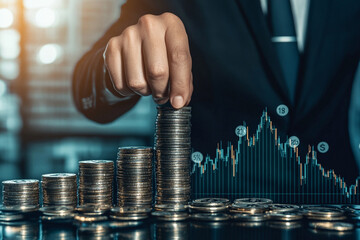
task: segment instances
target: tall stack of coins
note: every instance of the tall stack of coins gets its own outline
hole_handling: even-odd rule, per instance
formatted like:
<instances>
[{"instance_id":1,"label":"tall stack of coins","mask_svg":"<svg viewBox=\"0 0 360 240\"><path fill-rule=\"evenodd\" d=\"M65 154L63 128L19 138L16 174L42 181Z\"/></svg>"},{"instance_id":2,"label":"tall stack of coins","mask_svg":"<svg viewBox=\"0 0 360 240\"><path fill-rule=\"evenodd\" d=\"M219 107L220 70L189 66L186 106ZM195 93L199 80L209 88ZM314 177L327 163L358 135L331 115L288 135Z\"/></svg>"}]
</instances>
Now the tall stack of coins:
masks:
<instances>
[{"instance_id":1,"label":"tall stack of coins","mask_svg":"<svg viewBox=\"0 0 360 240\"><path fill-rule=\"evenodd\" d=\"M19 179L17 180L7 180L2 182L3 186L3 206L6 208L12 208L15 210L19 210L34 209L39 208L39 181L34 179Z\"/></svg>"},{"instance_id":2,"label":"tall stack of coins","mask_svg":"<svg viewBox=\"0 0 360 240\"><path fill-rule=\"evenodd\" d=\"M177 110L170 107L158 106L158 111L156 123L155 147L156 149L156 204L187 204L190 198L190 165L191 143L191 107L187 107Z\"/></svg>"},{"instance_id":3,"label":"tall stack of coins","mask_svg":"<svg viewBox=\"0 0 360 240\"><path fill-rule=\"evenodd\" d=\"M70 173L51 173L42 175L42 184L43 202L43 206L63 206L76 207L77 203L77 179L76 174Z\"/></svg>"},{"instance_id":4,"label":"tall stack of coins","mask_svg":"<svg viewBox=\"0 0 360 240\"><path fill-rule=\"evenodd\" d=\"M88 160L84 161L79 161L79 206L86 206L90 205L94 206L111 207L112 205L113 184L114 170L114 165L113 161L107 160Z\"/></svg>"},{"instance_id":5,"label":"tall stack of coins","mask_svg":"<svg viewBox=\"0 0 360 240\"><path fill-rule=\"evenodd\" d=\"M118 149L117 170L117 184L118 206L122 207L135 206L150 208L152 204L152 170L153 148L149 147L123 147Z\"/></svg>"}]
</instances>

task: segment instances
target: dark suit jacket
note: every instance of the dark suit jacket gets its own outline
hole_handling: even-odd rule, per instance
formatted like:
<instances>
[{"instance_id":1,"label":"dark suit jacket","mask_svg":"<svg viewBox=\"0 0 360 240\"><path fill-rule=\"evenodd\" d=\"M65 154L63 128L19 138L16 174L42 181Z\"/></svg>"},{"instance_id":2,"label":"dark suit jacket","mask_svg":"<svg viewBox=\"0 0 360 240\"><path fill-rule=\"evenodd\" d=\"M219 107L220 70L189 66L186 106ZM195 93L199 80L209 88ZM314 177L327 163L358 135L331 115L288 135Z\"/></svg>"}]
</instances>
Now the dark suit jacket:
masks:
<instances>
[{"instance_id":1,"label":"dark suit jacket","mask_svg":"<svg viewBox=\"0 0 360 240\"><path fill-rule=\"evenodd\" d=\"M109 38L120 34L125 27L136 23L139 17L147 13L158 14L168 11L178 15L184 23L188 33L193 61L194 92L191 104L193 108L192 129L192 137L194 149L214 156L217 141L237 141L234 132L235 127L246 120L250 133L255 132L261 113L266 107L284 142L286 136L296 135L301 139L300 153L303 162L308 144L315 145L321 141L329 142L330 150L325 154L318 154L320 163L327 169L333 169L352 184L358 175L358 168L350 147L348 128L348 112L352 85L360 54L360 0L311 0L304 52L301 56L295 103L290 103L275 51L272 45L267 25L258 0L129 0L122 8L121 17L79 62L74 73L73 86L73 93L76 106L87 117L98 122L111 122L123 113L117 110L117 105L110 105L102 97L102 93L98 90L103 78L111 89L108 77L103 71L102 54ZM280 104L286 104L291 112L285 117L279 117L276 113L276 107ZM129 109L136 103L137 99L128 101Z\"/></svg>"}]
</instances>

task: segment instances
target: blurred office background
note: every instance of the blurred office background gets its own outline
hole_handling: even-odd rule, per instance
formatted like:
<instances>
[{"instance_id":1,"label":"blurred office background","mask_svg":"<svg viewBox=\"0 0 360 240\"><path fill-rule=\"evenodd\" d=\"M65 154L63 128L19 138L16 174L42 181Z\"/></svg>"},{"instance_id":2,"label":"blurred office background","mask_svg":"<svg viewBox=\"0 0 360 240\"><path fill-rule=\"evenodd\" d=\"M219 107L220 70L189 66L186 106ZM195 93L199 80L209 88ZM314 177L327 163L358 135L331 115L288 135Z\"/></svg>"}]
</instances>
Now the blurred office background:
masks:
<instances>
[{"instance_id":1,"label":"blurred office background","mask_svg":"<svg viewBox=\"0 0 360 240\"><path fill-rule=\"evenodd\" d=\"M81 56L104 32L107 28L120 14L120 7L124 1L114 0L0 0L0 180L24 177L29 178L40 178L42 173L53 172L77 172L77 161L87 159L116 159L117 147L125 145L152 145L153 132L155 115L155 106L151 98L143 98L136 107L120 119L110 124L104 125L97 124L87 119L77 112L72 101L71 90L71 80L72 72L76 62Z\"/></svg>"},{"instance_id":2,"label":"blurred office background","mask_svg":"<svg viewBox=\"0 0 360 240\"><path fill-rule=\"evenodd\" d=\"M72 102L71 89L71 75L76 62L81 56L104 32L107 28L120 14L120 7L125 0L0 0L0 180L23 177L30 178L40 178L42 173L55 172L77 172L77 161L85 159L116 159L117 146L130 145L152 145L152 141L155 113L155 106L150 98L143 98L136 107L120 119L108 125L100 125L88 120L77 112ZM352 110L350 114L352 141L355 154L360 155L359 147L360 139L360 72L353 90Z\"/></svg>"}]
</instances>

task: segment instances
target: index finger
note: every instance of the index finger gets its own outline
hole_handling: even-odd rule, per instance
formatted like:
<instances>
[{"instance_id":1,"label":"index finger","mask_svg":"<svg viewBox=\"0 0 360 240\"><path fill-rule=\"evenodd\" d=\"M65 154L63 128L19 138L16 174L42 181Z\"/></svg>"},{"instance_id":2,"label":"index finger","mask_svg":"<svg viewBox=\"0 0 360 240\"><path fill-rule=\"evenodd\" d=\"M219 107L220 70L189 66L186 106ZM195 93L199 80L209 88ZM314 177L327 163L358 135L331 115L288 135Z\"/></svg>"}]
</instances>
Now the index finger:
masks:
<instances>
[{"instance_id":1,"label":"index finger","mask_svg":"<svg viewBox=\"0 0 360 240\"><path fill-rule=\"evenodd\" d=\"M190 100L192 91L191 86L192 79L191 72L192 62L189 47L188 38L186 33L185 28L180 20L175 24L171 24L167 29L165 35L165 40L167 51L168 61L169 67L170 93L169 95L171 104L173 107L178 109L184 107Z\"/></svg>"}]
</instances>

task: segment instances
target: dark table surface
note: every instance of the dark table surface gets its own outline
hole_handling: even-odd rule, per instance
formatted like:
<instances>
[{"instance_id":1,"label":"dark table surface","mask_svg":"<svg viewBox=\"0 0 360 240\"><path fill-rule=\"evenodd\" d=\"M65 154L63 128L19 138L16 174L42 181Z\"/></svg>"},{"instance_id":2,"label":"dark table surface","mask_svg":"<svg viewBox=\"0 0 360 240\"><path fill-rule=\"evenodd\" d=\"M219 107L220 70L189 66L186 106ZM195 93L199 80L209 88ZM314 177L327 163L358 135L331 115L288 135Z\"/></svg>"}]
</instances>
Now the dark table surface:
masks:
<instances>
[{"instance_id":1,"label":"dark table surface","mask_svg":"<svg viewBox=\"0 0 360 240\"><path fill-rule=\"evenodd\" d=\"M108 221L93 223L81 223L69 222L65 223L55 222L42 222L36 218L31 220L15 222L1 223L0 228L1 233L0 239L49 239L53 240L60 239L84 239L88 240L93 239L194 239L198 240L203 239L303 239L360 239L360 227L354 221L354 230L343 232L317 230L312 229L306 221L282 223L269 221L260 223L236 222L231 221L223 222L197 222L188 220L183 222L161 222L151 219L141 222L113 222Z\"/></svg>"}]
</instances>

